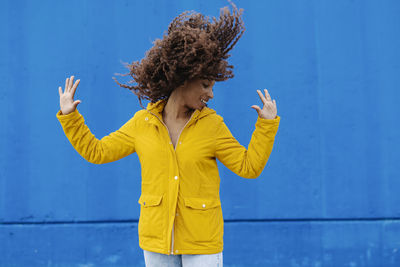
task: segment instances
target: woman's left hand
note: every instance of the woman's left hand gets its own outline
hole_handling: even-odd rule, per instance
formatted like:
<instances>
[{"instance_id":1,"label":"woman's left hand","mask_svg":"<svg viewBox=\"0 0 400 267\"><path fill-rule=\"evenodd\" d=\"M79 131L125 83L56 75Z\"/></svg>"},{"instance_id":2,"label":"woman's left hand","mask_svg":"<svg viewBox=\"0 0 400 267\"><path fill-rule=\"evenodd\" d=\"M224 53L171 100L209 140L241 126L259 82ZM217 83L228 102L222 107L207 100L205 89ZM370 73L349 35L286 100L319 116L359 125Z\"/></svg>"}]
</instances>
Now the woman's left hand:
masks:
<instances>
[{"instance_id":1,"label":"woman's left hand","mask_svg":"<svg viewBox=\"0 0 400 267\"><path fill-rule=\"evenodd\" d=\"M277 110L276 101L271 99L267 89L264 89L265 94L265 98L264 96L260 90L256 90L259 95L264 105L262 109L260 109L260 107L256 105L251 106L251 108L255 109L260 117L266 119L275 119L277 115Z\"/></svg>"}]
</instances>

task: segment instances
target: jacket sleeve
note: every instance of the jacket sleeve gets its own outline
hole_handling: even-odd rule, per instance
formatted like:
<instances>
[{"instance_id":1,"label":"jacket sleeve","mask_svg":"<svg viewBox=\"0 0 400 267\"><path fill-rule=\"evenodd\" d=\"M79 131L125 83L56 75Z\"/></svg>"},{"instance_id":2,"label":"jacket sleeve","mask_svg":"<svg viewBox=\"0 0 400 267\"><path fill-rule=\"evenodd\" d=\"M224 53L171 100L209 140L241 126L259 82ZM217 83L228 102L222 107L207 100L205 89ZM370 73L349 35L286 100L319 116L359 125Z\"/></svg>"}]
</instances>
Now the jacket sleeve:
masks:
<instances>
[{"instance_id":1,"label":"jacket sleeve","mask_svg":"<svg viewBox=\"0 0 400 267\"><path fill-rule=\"evenodd\" d=\"M275 136L277 132L280 120L279 115L274 119L265 119L258 117L252 137L247 149L240 144L232 135L222 118L219 124L216 139L216 146L215 155L218 160L222 162L225 166L238 175L245 178L257 178L263 170L267 162L273 147Z\"/></svg>"},{"instance_id":2,"label":"jacket sleeve","mask_svg":"<svg viewBox=\"0 0 400 267\"><path fill-rule=\"evenodd\" d=\"M93 135L86 124L82 115L76 110L66 115L62 115L61 110L58 111L56 115L63 129L66 136L72 145L79 154L88 161L95 164L101 164L115 161L127 156L135 152L135 148L134 127L135 123L133 117L118 130L104 137L100 140Z\"/></svg>"}]
</instances>

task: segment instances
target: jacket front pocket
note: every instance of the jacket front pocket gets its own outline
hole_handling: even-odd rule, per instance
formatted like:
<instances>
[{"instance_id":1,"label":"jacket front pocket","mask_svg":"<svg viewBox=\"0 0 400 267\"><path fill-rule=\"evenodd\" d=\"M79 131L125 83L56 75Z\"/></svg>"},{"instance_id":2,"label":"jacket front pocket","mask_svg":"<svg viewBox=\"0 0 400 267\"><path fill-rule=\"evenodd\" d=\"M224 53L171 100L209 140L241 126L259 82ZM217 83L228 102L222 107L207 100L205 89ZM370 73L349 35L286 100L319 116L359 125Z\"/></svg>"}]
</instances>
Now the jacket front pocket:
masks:
<instances>
[{"instance_id":1,"label":"jacket front pocket","mask_svg":"<svg viewBox=\"0 0 400 267\"><path fill-rule=\"evenodd\" d=\"M220 200L219 199L215 199L197 198L189 198L185 197L184 199L185 203L185 206L193 209L202 210L206 210L217 207L221 206Z\"/></svg>"},{"instance_id":2,"label":"jacket front pocket","mask_svg":"<svg viewBox=\"0 0 400 267\"><path fill-rule=\"evenodd\" d=\"M215 242L222 239L223 233L223 221L221 205L219 198L193 198L185 197L184 200L185 205L184 216L185 216L186 228L192 237L194 241L199 242Z\"/></svg>"},{"instance_id":3,"label":"jacket front pocket","mask_svg":"<svg viewBox=\"0 0 400 267\"><path fill-rule=\"evenodd\" d=\"M138 202L141 206L140 215L138 226L139 236L161 239L163 238L164 217L163 216L164 212L163 211L163 205L162 201L163 197L162 195L152 195L142 194Z\"/></svg>"}]
</instances>

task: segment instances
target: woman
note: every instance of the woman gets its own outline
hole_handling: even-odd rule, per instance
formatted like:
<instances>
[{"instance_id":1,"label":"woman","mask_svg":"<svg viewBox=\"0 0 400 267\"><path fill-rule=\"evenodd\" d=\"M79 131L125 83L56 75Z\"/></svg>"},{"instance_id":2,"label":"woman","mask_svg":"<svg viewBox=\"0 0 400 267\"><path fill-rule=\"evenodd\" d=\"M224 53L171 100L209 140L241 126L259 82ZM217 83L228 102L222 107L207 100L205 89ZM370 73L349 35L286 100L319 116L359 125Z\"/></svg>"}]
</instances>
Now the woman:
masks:
<instances>
[{"instance_id":1,"label":"woman","mask_svg":"<svg viewBox=\"0 0 400 267\"><path fill-rule=\"evenodd\" d=\"M74 83L74 75L66 79L64 92L59 86L60 106L57 116L68 139L81 156L92 163L99 164L115 161L136 152L142 166L142 193L138 202L142 205L138 227L140 247L144 250L146 266L222 266L223 236L223 219L219 193L220 180L216 158L236 174L246 178L255 178L260 175L271 153L280 118L277 114L276 100L272 100L267 90L257 92L263 104L262 108L256 105L251 106L257 111L258 116L248 149L244 148L232 135L221 117L212 109L207 106L207 102L213 98L213 87L216 81L223 81L233 77L232 66L227 63L228 54L245 30L241 18L242 9L238 11L232 2L233 13L226 7L222 9L219 20L213 19L212 23L201 14L184 12L172 21L168 29L168 34L157 40L141 62L135 62L129 65L130 73L137 85L133 86L118 84L133 91L138 96L141 106L143 98L152 101L144 108L136 112L134 116L118 130L98 140L90 131L76 107L82 101L73 99L79 80Z\"/></svg>"}]
</instances>

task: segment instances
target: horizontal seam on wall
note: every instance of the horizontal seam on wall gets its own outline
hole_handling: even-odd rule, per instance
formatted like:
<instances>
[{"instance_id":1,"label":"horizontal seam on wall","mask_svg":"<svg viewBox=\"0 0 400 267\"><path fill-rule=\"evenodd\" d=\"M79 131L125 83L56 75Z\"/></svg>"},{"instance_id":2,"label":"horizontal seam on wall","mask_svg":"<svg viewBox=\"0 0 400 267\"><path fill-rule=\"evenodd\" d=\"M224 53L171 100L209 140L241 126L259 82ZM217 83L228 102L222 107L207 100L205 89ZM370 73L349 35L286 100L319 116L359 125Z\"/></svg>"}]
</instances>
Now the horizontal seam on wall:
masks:
<instances>
[{"instance_id":1,"label":"horizontal seam on wall","mask_svg":"<svg viewBox=\"0 0 400 267\"><path fill-rule=\"evenodd\" d=\"M247 223L284 222L351 222L374 221L400 221L400 217L378 217L374 218L287 218L265 219L232 219L224 220L224 223L228 224L231 223ZM30 222L10 221L0 222L0 225L56 225L61 225L66 224L70 225L75 224L130 224L132 223L137 224L139 220L95 220L93 221L46 221Z\"/></svg>"}]
</instances>

